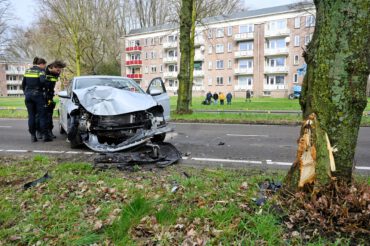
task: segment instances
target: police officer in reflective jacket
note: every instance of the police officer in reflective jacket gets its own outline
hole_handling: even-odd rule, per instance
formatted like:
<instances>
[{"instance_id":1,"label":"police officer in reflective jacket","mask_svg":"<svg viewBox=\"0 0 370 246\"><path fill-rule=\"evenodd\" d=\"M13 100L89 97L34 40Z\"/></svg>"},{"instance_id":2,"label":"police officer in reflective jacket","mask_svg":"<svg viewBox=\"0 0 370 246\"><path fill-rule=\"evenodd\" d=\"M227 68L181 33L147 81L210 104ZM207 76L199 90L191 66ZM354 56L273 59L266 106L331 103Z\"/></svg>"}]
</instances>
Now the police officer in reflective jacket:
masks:
<instances>
[{"instance_id":1,"label":"police officer in reflective jacket","mask_svg":"<svg viewBox=\"0 0 370 246\"><path fill-rule=\"evenodd\" d=\"M45 90L45 99L46 103L45 107L46 119L46 123L47 133L49 137L54 138L55 138L55 136L52 131L53 127L53 112L56 104L53 100L54 95L55 91L55 86L58 79L62 70L62 69L66 67L66 65L63 61L56 60L55 61L47 66L45 72L46 77Z\"/></svg>"},{"instance_id":2,"label":"police officer in reflective jacket","mask_svg":"<svg viewBox=\"0 0 370 246\"><path fill-rule=\"evenodd\" d=\"M34 66L26 70L24 76L22 83L22 88L24 92L25 96L25 103L27 108L28 114L28 123L29 131L31 135L31 141L36 143L37 139L35 134L36 132L36 115L39 114L40 120L40 129L44 137L44 141L51 141L52 139L48 136L46 131L45 110L44 111L45 99L43 93L45 89L45 75L44 71L46 64L46 60L42 58L35 57L33 62Z\"/></svg>"}]
</instances>

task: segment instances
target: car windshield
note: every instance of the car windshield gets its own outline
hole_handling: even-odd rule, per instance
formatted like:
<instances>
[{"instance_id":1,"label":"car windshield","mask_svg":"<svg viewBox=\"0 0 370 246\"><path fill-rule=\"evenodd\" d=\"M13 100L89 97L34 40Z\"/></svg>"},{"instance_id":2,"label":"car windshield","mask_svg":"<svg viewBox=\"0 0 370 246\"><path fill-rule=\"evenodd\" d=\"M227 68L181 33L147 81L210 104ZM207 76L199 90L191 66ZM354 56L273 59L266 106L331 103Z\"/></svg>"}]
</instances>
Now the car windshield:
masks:
<instances>
[{"instance_id":1,"label":"car windshield","mask_svg":"<svg viewBox=\"0 0 370 246\"><path fill-rule=\"evenodd\" d=\"M133 92L141 93L145 93L139 86L135 81L125 78L103 78L99 77L101 78L78 78L75 83L75 89L82 89L93 86L107 86L114 87L114 88L127 90Z\"/></svg>"}]
</instances>

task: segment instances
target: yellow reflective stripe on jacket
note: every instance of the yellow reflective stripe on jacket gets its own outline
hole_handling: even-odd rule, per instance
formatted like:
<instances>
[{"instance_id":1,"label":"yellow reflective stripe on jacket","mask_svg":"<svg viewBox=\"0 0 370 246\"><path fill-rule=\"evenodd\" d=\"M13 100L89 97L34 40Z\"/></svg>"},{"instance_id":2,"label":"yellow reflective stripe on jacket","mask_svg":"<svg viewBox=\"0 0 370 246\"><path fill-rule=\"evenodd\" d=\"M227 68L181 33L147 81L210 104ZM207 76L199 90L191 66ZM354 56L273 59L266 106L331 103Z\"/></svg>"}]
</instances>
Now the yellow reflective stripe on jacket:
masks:
<instances>
[{"instance_id":1,"label":"yellow reflective stripe on jacket","mask_svg":"<svg viewBox=\"0 0 370 246\"><path fill-rule=\"evenodd\" d=\"M33 78L38 78L45 73L41 72L43 71L28 70L27 69L24 75L24 77Z\"/></svg>"},{"instance_id":2,"label":"yellow reflective stripe on jacket","mask_svg":"<svg viewBox=\"0 0 370 246\"><path fill-rule=\"evenodd\" d=\"M46 80L52 82L57 82L58 80L58 78L54 76L50 75L46 75Z\"/></svg>"}]
</instances>

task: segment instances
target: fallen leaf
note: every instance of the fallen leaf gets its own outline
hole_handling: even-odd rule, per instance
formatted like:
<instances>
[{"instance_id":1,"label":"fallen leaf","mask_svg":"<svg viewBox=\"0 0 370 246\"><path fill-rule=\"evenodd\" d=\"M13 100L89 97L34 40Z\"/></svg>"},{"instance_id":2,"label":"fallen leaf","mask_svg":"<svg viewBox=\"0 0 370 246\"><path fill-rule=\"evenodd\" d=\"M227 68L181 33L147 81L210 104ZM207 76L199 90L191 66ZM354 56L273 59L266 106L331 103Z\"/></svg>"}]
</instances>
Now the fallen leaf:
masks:
<instances>
[{"instance_id":1,"label":"fallen leaf","mask_svg":"<svg viewBox=\"0 0 370 246\"><path fill-rule=\"evenodd\" d=\"M101 220L97 220L94 225L93 230L96 231L101 229L103 225L102 221Z\"/></svg>"}]
</instances>

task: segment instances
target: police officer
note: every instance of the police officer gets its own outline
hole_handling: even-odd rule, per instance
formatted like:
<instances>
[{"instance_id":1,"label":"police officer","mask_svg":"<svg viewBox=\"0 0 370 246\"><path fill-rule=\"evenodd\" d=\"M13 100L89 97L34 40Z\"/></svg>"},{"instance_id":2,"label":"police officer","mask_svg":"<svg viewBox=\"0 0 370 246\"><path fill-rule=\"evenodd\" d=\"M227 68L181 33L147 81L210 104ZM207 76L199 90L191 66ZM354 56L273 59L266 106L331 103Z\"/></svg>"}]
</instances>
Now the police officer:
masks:
<instances>
[{"instance_id":1,"label":"police officer","mask_svg":"<svg viewBox=\"0 0 370 246\"><path fill-rule=\"evenodd\" d=\"M53 100L54 95L55 91L55 86L58 79L62 70L62 69L66 67L66 65L63 61L56 60L55 61L47 66L45 72L46 77L45 90L45 97L46 103L45 107L46 115L46 124L47 132L48 136L52 138L56 138L52 131L53 127L53 112L56 104Z\"/></svg>"},{"instance_id":2,"label":"police officer","mask_svg":"<svg viewBox=\"0 0 370 246\"><path fill-rule=\"evenodd\" d=\"M52 140L47 134L46 129L45 112L44 108L45 102L45 98L43 94L45 87L45 76L44 71L46 64L46 60L42 58L35 57L33 63L36 64L32 67L26 70L22 82L22 89L25 95L25 103L27 108L28 114L28 123L29 131L31 135L31 141L36 143L37 139L35 134L36 132L36 114L38 114L40 118L40 129L44 137L44 141L48 142Z\"/></svg>"}]
</instances>

